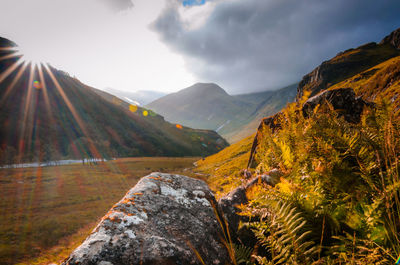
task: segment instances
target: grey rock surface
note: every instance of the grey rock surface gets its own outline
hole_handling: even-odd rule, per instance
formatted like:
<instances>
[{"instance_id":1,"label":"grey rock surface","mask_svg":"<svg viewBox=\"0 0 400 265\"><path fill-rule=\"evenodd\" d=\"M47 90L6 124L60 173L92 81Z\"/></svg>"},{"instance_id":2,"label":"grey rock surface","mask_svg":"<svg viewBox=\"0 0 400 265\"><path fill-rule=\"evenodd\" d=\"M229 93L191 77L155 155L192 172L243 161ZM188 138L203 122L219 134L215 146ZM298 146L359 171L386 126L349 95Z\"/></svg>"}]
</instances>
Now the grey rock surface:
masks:
<instances>
[{"instance_id":1,"label":"grey rock surface","mask_svg":"<svg viewBox=\"0 0 400 265\"><path fill-rule=\"evenodd\" d=\"M221 212L228 225L230 235L233 241L238 241L247 245L252 246L257 242L257 240L253 232L249 228L245 227L239 227L240 222L249 222L250 220L248 217L240 215L240 209L237 208L242 204L248 204L248 199L246 193L246 191L252 187L257 184L266 184L272 186L274 186L280 182L280 178L284 175L279 169L274 169L264 174L259 175L249 180L244 185L240 186L233 190L223 197L218 201L218 205Z\"/></svg>"},{"instance_id":2,"label":"grey rock surface","mask_svg":"<svg viewBox=\"0 0 400 265\"><path fill-rule=\"evenodd\" d=\"M220 240L223 236L223 232L217 220L214 208L216 204L215 198L205 182L184 176L158 173L153 173L148 176L144 177L105 215L89 237L64 261L63 265L68 265L78 264L82 265L101 264L105 265L130 264L202 264L199 257L207 264L227 264L229 260L228 252Z\"/></svg>"},{"instance_id":3,"label":"grey rock surface","mask_svg":"<svg viewBox=\"0 0 400 265\"><path fill-rule=\"evenodd\" d=\"M280 178L284 175L281 171L277 169L272 169L272 170L264 174L256 176L253 178L247 181L247 183L243 185L236 188L224 196L219 199L218 204L220 210L228 224L230 229L230 233L234 235L237 230L240 221L248 221L246 217L237 214L241 211L236 207L242 204L248 204L248 199L246 193L247 190L251 188L255 185L260 183L269 185L274 186L280 182Z\"/></svg>"}]
</instances>

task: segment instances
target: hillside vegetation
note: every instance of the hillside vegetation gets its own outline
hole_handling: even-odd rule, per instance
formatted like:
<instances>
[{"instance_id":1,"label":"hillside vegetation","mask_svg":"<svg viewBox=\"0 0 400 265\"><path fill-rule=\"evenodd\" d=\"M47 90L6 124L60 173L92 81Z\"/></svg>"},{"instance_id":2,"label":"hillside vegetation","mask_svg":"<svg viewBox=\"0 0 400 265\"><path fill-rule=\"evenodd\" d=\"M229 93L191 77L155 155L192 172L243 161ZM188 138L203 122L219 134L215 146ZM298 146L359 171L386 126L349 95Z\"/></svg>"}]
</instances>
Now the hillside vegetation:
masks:
<instances>
[{"instance_id":1,"label":"hillside vegetation","mask_svg":"<svg viewBox=\"0 0 400 265\"><path fill-rule=\"evenodd\" d=\"M254 175L266 174L274 168L283 174L277 185L259 184L247 191L248 204L240 206L243 215L249 217L250 222L244 222L241 227L248 227L256 237L256 242L246 241L238 248L247 251L241 264L394 264L400 254L400 170L399 161L400 153L399 84L399 56L393 56L397 51L386 44L370 45L340 54L331 61L351 61L361 55L357 60L366 62L350 70L346 75L332 79L332 84L326 86L326 89L353 88L357 95L375 103L365 106L359 123L351 123L346 121L340 110L336 110L327 102L319 104L307 117L303 116L302 106L307 99L307 95L316 91L307 92L299 90L298 101L286 107L276 119L279 128L272 130L267 126L262 126L256 156L255 167L248 170ZM247 165L241 155L249 157L250 139L232 145L227 149L198 162L198 170L211 175L210 184L223 194L247 182L248 172L244 170ZM386 56L390 50L391 57L387 60L375 59ZM378 51L382 57L368 56ZM333 76L338 69L332 68ZM330 76L331 72L327 71L325 76ZM368 51L360 52L365 47Z\"/></svg>"},{"instance_id":2,"label":"hillside vegetation","mask_svg":"<svg viewBox=\"0 0 400 265\"><path fill-rule=\"evenodd\" d=\"M392 103L395 111L399 111L400 103L400 56L398 56L375 66L362 72L331 87L328 89L336 89L342 87L349 87L353 88L357 95L362 96L364 99L372 101L378 98L384 98Z\"/></svg>"},{"instance_id":3,"label":"hillside vegetation","mask_svg":"<svg viewBox=\"0 0 400 265\"><path fill-rule=\"evenodd\" d=\"M196 170L208 176L208 181L210 184L211 188L215 190L219 196L229 191L233 188L241 184L242 178L242 171L247 165L250 154L250 151L254 136L250 136L224 149L218 153L208 157L203 160L197 161L197 165Z\"/></svg>"}]
</instances>

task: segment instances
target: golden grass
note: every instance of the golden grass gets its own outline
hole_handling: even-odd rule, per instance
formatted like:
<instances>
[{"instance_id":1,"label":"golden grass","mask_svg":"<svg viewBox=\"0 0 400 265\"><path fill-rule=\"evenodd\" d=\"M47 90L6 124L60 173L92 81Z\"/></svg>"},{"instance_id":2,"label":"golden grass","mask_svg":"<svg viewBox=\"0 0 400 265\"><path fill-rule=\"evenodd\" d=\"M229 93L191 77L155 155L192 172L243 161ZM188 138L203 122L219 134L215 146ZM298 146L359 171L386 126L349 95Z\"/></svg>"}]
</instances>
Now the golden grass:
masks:
<instances>
[{"instance_id":1,"label":"golden grass","mask_svg":"<svg viewBox=\"0 0 400 265\"><path fill-rule=\"evenodd\" d=\"M188 169L199 158L131 158L119 159L91 166L79 164L39 168L0 169L0 264L46 264L59 261L67 257L71 250L81 243L101 217L109 210L111 206L121 199L127 191L135 185L140 178L154 171L183 174L193 176Z\"/></svg>"},{"instance_id":2,"label":"golden grass","mask_svg":"<svg viewBox=\"0 0 400 265\"><path fill-rule=\"evenodd\" d=\"M241 184L243 178L240 174L241 170L246 168L250 154L251 146L254 138L254 134L226 148L215 154L208 157L203 160L197 161L197 166L196 171L209 176L208 181L211 189L213 189L218 197Z\"/></svg>"}]
</instances>

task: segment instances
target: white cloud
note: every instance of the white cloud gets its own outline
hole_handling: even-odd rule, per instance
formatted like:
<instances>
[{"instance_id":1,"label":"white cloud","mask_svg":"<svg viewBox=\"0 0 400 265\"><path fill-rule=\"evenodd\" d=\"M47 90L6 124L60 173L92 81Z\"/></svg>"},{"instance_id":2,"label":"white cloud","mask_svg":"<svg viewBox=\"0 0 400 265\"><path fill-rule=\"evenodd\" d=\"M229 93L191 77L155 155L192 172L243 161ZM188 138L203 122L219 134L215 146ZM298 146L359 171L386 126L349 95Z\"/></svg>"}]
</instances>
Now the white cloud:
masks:
<instances>
[{"instance_id":1,"label":"white cloud","mask_svg":"<svg viewBox=\"0 0 400 265\"><path fill-rule=\"evenodd\" d=\"M0 11L0 35L14 41L24 49L55 66L76 76L84 82L98 88L111 87L124 90L150 90L173 91L190 85L195 81L192 75L186 70L183 59L180 55L171 52L153 31L149 30L148 26L157 16L164 6L164 0L134 1L134 7L127 9L123 12L118 12L101 2L106 0L15 0L2 0L2 7Z\"/></svg>"}]
</instances>

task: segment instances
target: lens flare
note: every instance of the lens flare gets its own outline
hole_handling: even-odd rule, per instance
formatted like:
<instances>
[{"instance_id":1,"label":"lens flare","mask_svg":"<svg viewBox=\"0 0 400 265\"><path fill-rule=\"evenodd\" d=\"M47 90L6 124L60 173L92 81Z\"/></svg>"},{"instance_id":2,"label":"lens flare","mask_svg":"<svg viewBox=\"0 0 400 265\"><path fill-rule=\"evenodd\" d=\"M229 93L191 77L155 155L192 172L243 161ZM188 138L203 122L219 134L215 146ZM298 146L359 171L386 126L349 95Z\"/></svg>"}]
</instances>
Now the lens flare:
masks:
<instances>
[{"instance_id":1,"label":"lens flare","mask_svg":"<svg viewBox=\"0 0 400 265\"><path fill-rule=\"evenodd\" d=\"M138 106L130 104L132 105L129 106L129 110L134 113L135 112L138 110Z\"/></svg>"},{"instance_id":2,"label":"lens flare","mask_svg":"<svg viewBox=\"0 0 400 265\"><path fill-rule=\"evenodd\" d=\"M39 90L40 89L42 88L41 83L37 80L36 79L33 83L33 87Z\"/></svg>"}]
</instances>

